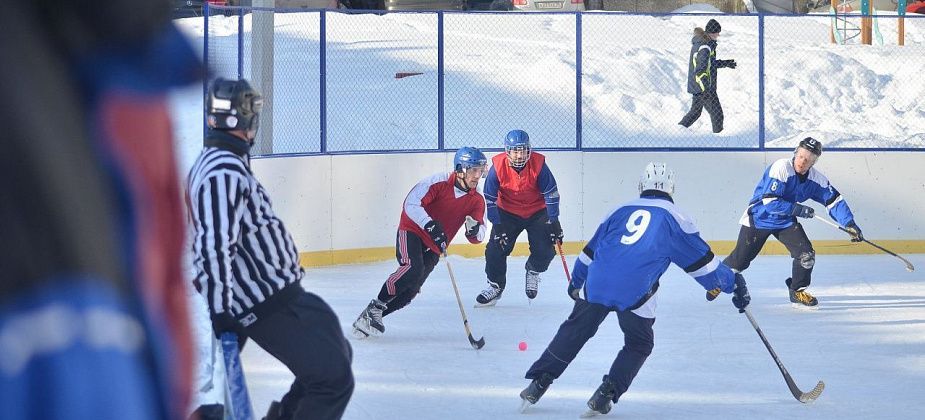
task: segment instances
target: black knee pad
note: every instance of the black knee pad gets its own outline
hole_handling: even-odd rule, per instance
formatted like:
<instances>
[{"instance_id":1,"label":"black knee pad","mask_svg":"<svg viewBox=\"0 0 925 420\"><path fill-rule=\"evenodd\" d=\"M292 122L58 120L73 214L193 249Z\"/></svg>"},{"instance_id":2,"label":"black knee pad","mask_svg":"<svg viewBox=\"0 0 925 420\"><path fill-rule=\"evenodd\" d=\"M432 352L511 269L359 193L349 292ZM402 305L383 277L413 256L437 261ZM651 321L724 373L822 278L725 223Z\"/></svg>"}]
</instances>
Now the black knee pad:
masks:
<instances>
[{"instance_id":1,"label":"black knee pad","mask_svg":"<svg viewBox=\"0 0 925 420\"><path fill-rule=\"evenodd\" d=\"M811 251L801 253L799 257L799 262L801 267L808 270L813 268L815 261L815 253L812 249Z\"/></svg>"}]
</instances>

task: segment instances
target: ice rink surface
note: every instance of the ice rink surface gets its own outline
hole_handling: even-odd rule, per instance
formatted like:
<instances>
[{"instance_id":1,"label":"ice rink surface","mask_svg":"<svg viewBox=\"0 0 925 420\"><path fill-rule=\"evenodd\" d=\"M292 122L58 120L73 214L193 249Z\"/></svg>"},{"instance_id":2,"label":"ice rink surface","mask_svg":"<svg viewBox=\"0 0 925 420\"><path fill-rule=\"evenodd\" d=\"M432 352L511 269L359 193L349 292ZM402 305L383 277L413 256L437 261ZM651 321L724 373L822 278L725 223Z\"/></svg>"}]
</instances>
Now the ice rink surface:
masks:
<instances>
[{"instance_id":1,"label":"ice rink surface","mask_svg":"<svg viewBox=\"0 0 925 420\"><path fill-rule=\"evenodd\" d=\"M822 396L812 404L800 404L791 395L781 375L747 318L735 310L728 294L708 303L699 284L673 265L662 278L655 327L655 349L631 387L605 418L642 419L921 419L925 414L925 276L922 271L908 273L899 260L887 255L819 255L809 290L821 301L817 311L791 307L783 281L790 275L791 259L784 256L759 256L745 274L752 297L750 310L799 387L806 393L821 379L827 384ZM483 336L487 344L479 351L469 346L444 260L440 262L423 287L421 294L407 307L385 318L386 332L383 336L362 340L351 337L351 324L398 264L390 262L308 269L302 286L324 298L335 310L354 350L356 388L344 419L577 419L624 342L615 315L611 315L539 403L520 414L518 393L529 383L522 376L543 351L572 308L560 259L555 259L543 277L537 299L528 302L523 290L523 256L508 260L508 286L496 307L473 308L475 297L485 286L484 259L449 258L475 338ZM288 369L250 342L241 355L256 413L262 416L270 402L284 394L293 378ZM925 255L906 256L921 270L925 270ZM528 343L527 351L518 351L519 341ZM570 269L575 256L568 256Z\"/></svg>"}]
</instances>

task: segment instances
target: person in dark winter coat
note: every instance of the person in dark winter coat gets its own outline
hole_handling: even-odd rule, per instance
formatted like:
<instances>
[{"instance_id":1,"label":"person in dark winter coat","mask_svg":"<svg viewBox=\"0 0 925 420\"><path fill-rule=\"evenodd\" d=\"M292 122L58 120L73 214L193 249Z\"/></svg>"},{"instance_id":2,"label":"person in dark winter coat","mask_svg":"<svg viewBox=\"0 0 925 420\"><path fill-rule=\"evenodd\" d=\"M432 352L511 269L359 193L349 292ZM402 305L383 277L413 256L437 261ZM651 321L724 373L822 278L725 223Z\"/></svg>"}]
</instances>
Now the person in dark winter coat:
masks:
<instances>
[{"instance_id":1,"label":"person in dark winter coat","mask_svg":"<svg viewBox=\"0 0 925 420\"><path fill-rule=\"evenodd\" d=\"M687 90L693 96L691 109L678 124L688 128L698 120L704 107L710 115L713 132L718 133L723 130L723 111L717 93L717 69L724 67L735 69L737 64L734 60L716 60L716 53L717 40L721 31L721 25L715 20L710 18L705 29L695 27L690 54Z\"/></svg>"}]
</instances>

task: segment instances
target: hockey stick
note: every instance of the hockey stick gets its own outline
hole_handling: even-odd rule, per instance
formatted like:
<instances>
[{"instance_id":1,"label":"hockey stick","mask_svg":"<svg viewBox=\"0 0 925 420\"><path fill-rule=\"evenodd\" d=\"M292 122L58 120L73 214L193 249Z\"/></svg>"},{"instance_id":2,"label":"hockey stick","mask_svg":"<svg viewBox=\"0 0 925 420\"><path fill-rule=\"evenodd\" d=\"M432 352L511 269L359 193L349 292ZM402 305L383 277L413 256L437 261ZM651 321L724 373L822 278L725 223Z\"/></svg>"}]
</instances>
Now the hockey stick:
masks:
<instances>
[{"instance_id":1,"label":"hockey stick","mask_svg":"<svg viewBox=\"0 0 925 420\"><path fill-rule=\"evenodd\" d=\"M556 241L556 246L563 265L563 266L567 280L570 284L571 280L570 273L567 264L562 247L560 241Z\"/></svg>"},{"instance_id":2,"label":"hockey stick","mask_svg":"<svg viewBox=\"0 0 925 420\"><path fill-rule=\"evenodd\" d=\"M245 379L239 355L237 334L230 332L221 333L221 342L223 353L223 358L226 370L227 385L231 402L229 406L232 420L253 420L254 417Z\"/></svg>"},{"instance_id":3,"label":"hockey stick","mask_svg":"<svg viewBox=\"0 0 925 420\"><path fill-rule=\"evenodd\" d=\"M447 267L456 298L462 317L466 333L467 333L470 344L477 350L482 348L485 343L484 337L475 340L468 323L467 317L462 304L460 295L450 263L445 252L443 252L443 258Z\"/></svg>"},{"instance_id":4,"label":"hockey stick","mask_svg":"<svg viewBox=\"0 0 925 420\"><path fill-rule=\"evenodd\" d=\"M804 393L798 388L791 376L778 357L760 328L748 309L745 307L744 312L774 360L783 376L785 381L793 396L802 403L808 403L813 401L819 397L823 391L825 386L824 381L819 381L815 387L810 392Z\"/></svg>"},{"instance_id":5,"label":"hockey stick","mask_svg":"<svg viewBox=\"0 0 925 420\"><path fill-rule=\"evenodd\" d=\"M914 271L914 267L910 261L899 255L889 250L866 239L865 237L860 240L888 254L900 259L905 265L906 270L910 272ZM820 217L813 217L813 219L819 220L836 228L840 230L850 234L850 233L847 229L836 224L824 218Z\"/></svg>"}]
</instances>

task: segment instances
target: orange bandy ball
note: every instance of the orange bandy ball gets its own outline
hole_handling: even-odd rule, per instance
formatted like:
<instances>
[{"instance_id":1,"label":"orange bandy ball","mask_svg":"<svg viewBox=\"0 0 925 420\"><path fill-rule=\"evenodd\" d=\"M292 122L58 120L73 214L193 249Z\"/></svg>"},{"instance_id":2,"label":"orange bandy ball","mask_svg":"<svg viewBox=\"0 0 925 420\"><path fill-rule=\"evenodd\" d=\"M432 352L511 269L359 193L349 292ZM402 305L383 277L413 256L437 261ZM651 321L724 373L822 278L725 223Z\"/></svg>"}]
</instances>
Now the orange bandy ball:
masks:
<instances>
[{"instance_id":1,"label":"orange bandy ball","mask_svg":"<svg viewBox=\"0 0 925 420\"><path fill-rule=\"evenodd\" d=\"M519 350L521 351L525 351L527 348L527 343L523 341L521 341L518 346Z\"/></svg>"}]
</instances>

